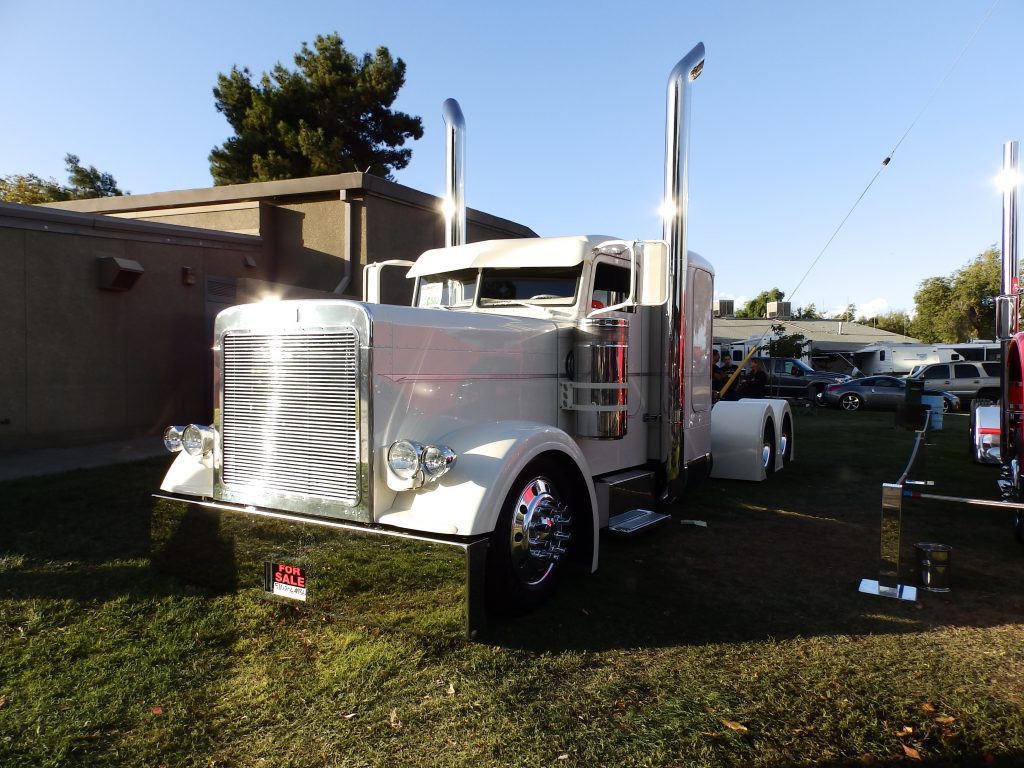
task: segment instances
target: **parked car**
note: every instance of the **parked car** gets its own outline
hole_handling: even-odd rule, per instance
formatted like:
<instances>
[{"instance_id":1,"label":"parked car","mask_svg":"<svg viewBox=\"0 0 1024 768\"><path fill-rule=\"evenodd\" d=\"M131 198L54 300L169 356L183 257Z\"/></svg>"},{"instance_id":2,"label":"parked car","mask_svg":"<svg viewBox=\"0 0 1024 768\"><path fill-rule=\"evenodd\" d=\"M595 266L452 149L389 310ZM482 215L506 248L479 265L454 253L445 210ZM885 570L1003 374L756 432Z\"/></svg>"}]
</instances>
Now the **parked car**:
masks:
<instances>
[{"instance_id":1,"label":"parked car","mask_svg":"<svg viewBox=\"0 0 1024 768\"><path fill-rule=\"evenodd\" d=\"M913 371L907 379L922 380L926 389L950 392L964 400L979 398L995 401L999 400L1001 383L1000 376L1001 364L997 362L979 362L960 361L949 363L935 363L921 366Z\"/></svg>"},{"instance_id":2,"label":"parked car","mask_svg":"<svg viewBox=\"0 0 1024 768\"><path fill-rule=\"evenodd\" d=\"M805 399L819 403L827 385L848 381L850 377L844 374L816 370L802 360L789 357L764 357L759 359L764 366L768 377L766 393L769 397L776 397Z\"/></svg>"},{"instance_id":3,"label":"parked car","mask_svg":"<svg viewBox=\"0 0 1024 768\"><path fill-rule=\"evenodd\" d=\"M840 406L843 410L852 412L863 408L894 409L906 401L906 379L887 375L866 377L827 386L824 393L824 401L826 405ZM924 390L923 395L942 396L944 411L956 411L960 409L960 398L951 392L939 390Z\"/></svg>"}]
</instances>

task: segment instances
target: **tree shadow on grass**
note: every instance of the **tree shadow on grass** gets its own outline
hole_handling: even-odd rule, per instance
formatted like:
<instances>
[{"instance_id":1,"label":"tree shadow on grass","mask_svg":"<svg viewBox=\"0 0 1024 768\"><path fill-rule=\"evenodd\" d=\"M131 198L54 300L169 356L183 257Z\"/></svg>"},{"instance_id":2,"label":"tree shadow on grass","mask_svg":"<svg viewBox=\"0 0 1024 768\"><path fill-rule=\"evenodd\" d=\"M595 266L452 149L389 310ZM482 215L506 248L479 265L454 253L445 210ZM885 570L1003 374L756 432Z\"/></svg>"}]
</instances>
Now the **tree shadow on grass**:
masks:
<instances>
[{"instance_id":1,"label":"tree shadow on grass","mask_svg":"<svg viewBox=\"0 0 1024 768\"><path fill-rule=\"evenodd\" d=\"M1009 515L1003 510L912 500L904 506L900 582L911 586L920 583L914 542L941 541L953 546L949 593L919 592L915 603L859 593L861 579L878 579L880 544L881 482L888 478L862 456L829 460L811 452L804 466L793 464L786 472L760 484L712 481L673 510L677 516L658 531L624 540L604 534L600 568L596 575L571 574L552 601L537 612L492 626L485 640L499 645L540 650L563 648L595 650L753 641L816 636L910 633L946 626L987 627L1019 622L1024 612L1024 549L1011 535ZM962 470L970 481L953 487L957 493L992 496L989 477L964 459ZM706 528L680 522L696 518L707 522ZM932 462L941 479L944 465ZM958 438L944 435L943 440L956 444Z\"/></svg>"}]
</instances>

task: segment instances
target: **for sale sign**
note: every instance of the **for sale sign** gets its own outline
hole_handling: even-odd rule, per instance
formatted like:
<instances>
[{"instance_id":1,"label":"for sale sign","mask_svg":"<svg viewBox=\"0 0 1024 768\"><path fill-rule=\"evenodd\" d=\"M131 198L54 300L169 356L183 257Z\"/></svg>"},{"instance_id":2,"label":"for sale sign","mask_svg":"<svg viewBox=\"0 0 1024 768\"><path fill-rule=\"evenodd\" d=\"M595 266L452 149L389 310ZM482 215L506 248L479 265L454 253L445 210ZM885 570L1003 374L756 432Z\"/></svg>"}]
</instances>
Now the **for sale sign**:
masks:
<instances>
[{"instance_id":1,"label":"for sale sign","mask_svg":"<svg viewBox=\"0 0 1024 768\"><path fill-rule=\"evenodd\" d=\"M265 591L279 597L306 602L308 585L306 569L300 566L281 562L265 562Z\"/></svg>"}]
</instances>

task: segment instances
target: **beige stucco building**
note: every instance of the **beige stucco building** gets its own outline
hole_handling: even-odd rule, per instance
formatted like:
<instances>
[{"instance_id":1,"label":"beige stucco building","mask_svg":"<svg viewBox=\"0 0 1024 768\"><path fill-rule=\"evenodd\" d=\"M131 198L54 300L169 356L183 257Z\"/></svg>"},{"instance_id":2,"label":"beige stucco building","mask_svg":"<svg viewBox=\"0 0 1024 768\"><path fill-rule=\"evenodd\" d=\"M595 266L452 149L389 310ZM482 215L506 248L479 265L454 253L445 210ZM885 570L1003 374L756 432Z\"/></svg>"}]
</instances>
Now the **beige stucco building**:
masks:
<instances>
[{"instance_id":1,"label":"beige stucco building","mask_svg":"<svg viewBox=\"0 0 1024 768\"><path fill-rule=\"evenodd\" d=\"M352 174L70 202L43 207L0 203L0 320L3 330L0 346L0 451L32 447L55 447L159 433L169 422L209 422L212 404L212 324L217 312L232 304L255 300L270 292L285 297L329 296L361 298L363 265L395 258L413 259L424 250L445 244L439 198L376 177ZM531 229L478 211L468 211L468 240L533 236Z\"/></svg>"}]
</instances>

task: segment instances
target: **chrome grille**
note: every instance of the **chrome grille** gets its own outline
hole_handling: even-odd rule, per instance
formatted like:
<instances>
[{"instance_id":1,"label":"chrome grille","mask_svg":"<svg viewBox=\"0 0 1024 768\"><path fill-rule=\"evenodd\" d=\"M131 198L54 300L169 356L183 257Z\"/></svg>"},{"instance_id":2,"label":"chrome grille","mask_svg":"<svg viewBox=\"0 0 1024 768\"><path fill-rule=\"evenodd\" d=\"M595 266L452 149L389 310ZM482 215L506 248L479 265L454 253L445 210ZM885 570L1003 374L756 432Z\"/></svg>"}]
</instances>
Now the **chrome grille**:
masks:
<instances>
[{"instance_id":1,"label":"chrome grille","mask_svg":"<svg viewBox=\"0 0 1024 768\"><path fill-rule=\"evenodd\" d=\"M255 334L228 334L223 337L222 472L224 485L235 494L251 495L255 504L268 494L311 496L351 506L359 503L359 447L358 336L352 329L326 332L261 335Z\"/></svg>"}]
</instances>

